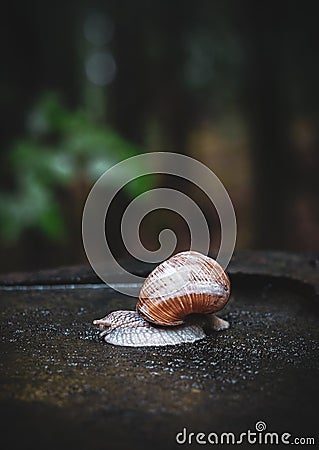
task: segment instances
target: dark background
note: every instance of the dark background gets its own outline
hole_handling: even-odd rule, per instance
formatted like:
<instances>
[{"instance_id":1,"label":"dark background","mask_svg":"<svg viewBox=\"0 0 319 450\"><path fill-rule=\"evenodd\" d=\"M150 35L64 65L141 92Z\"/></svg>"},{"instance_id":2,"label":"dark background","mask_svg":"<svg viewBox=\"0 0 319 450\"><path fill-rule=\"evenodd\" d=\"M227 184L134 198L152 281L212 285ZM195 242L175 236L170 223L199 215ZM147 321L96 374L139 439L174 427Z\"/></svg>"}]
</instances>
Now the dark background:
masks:
<instances>
[{"instance_id":1,"label":"dark background","mask_svg":"<svg viewBox=\"0 0 319 450\"><path fill-rule=\"evenodd\" d=\"M72 0L65 2L32 1L6 2L1 8L1 138L0 195L1 271L30 270L86 261L81 239L81 215L85 199L94 181L112 164L134 154L150 151L174 151L195 157L212 169L221 180L232 198L238 219L238 248L278 249L311 252L319 250L319 223L318 182L319 53L318 2L312 1L186 1L104 1ZM159 212L161 219L149 217L144 225L144 242L150 249L157 246L158 227L169 223L176 227L184 247L188 237L186 226L176 215ZM191 195L201 206L212 227L216 224L216 213L190 185L163 178L156 181L157 185L170 185ZM122 206L137 194L150 188L153 182L145 178L137 187L128 187L119 202ZM119 255L124 254L119 237L113 234L113 251ZM121 209L114 204L112 211L112 231L121 215ZM212 242L212 253L218 246L218 242Z\"/></svg>"}]
</instances>

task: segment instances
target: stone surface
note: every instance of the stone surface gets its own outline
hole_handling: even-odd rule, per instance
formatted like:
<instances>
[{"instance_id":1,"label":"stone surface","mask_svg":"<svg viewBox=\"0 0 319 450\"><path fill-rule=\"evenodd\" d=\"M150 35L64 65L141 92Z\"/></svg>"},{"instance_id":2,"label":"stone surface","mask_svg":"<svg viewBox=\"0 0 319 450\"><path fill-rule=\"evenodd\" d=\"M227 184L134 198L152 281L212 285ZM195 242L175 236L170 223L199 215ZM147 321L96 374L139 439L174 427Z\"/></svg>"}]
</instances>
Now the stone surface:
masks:
<instances>
[{"instance_id":1,"label":"stone surface","mask_svg":"<svg viewBox=\"0 0 319 450\"><path fill-rule=\"evenodd\" d=\"M8 277L0 290L1 320L1 378L0 405L2 440L5 449L82 449L181 448L175 442L175 435L185 427L190 432L245 432L249 429L255 432L255 423L261 420L267 424L267 431L288 432L294 437L313 436L318 440L317 419L319 356L318 298L316 294L318 268L315 262L296 270L296 260L280 257L275 264L274 254L247 254L244 263L238 254L231 265L232 298L220 315L231 322L231 328L222 332L214 332L198 343L164 348L127 348L111 346L98 339L98 332L91 321L117 309L134 309L136 300L95 284L80 287L73 281L83 281L77 268L60 271L60 281L52 282L52 273L25 275L32 283ZM299 255L299 261L307 262L310 257Z\"/></svg>"},{"instance_id":2,"label":"stone surface","mask_svg":"<svg viewBox=\"0 0 319 450\"><path fill-rule=\"evenodd\" d=\"M319 296L319 255L315 254L299 254L284 252L243 251L235 253L227 269L230 275L240 275L269 276L283 280L294 281L301 284L311 286L315 294ZM93 271L89 265L84 266L62 267L55 269L38 271L33 273L22 273L0 274L0 286L29 285L53 285L98 284L102 282ZM123 261L120 263L132 273L142 276L146 276L156 265L131 261ZM121 281L120 275L116 273L109 274L111 281Z\"/></svg>"}]
</instances>

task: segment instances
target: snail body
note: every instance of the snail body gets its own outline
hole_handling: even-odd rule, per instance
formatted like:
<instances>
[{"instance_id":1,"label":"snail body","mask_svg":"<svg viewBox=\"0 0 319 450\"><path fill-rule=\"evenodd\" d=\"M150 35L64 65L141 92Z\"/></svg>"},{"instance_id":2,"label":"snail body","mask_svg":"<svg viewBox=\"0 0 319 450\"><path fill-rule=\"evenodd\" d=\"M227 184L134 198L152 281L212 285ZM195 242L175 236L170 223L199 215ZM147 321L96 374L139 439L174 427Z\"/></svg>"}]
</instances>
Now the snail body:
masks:
<instances>
[{"instance_id":1,"label":"snail body","mask_svg":"<svg viewBox=\"0 0 319 450\"><path fill-rule=\"evenodd\" d=\"M148 322L144 319L135 311L116 311L111 313L103 319L93 321L101 327L100 337L104 338L106 342L114 345L139 347L142 346L157 346L172 345L184 342L190 343L206 337L202 327L196 324L192 324L170 327L157 327Z\"/></svg>"},{"instance_id":2,"label":"snail body","mask_svg":"<svg viewBox=\"0 0 319 450\"><path fill-rule=\"evenodd\" d=\"M193 251L187 251L176 254L156 267L145 280L142 286L136 307L136 311L114 311L102 319L95 320L93 323L100 326L100 336L107 342L115 345L134 346L159 346L179 344L185 342L193 342L205 337L204 325L216 330L229 328L229 323L215 316L214 313L223 308L229 299L230 291L230 283L228 277L222 268L214 259ZM193 318L193 314L201 315Z\"/></svg>"}]
</instances>

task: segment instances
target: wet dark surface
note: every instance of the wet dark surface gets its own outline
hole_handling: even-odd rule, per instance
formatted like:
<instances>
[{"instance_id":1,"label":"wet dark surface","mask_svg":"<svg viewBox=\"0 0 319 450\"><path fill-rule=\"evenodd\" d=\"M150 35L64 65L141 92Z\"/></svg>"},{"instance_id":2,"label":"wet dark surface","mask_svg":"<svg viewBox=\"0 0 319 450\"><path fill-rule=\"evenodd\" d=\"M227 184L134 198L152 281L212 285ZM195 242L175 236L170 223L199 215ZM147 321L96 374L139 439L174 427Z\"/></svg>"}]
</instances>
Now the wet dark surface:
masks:
<instances>
[{"instance_id":1,"label":"wet dark surface","mask_svg":"<svg viewBox=\"0 0 319 450\"><path fill-rule=\"evenodd\" d=\"M260 279L252 283L249 277L244 282L233 283L232 299L220 316L230 321L231 329L219 333L215 332L198 343L162 348L125 348L108 345L98 339L98 330L91 325L92 320L116 309L134 309L135 299L118 295L108 289L81 288L0 291L1 319L1 390L0 395L1 439L5 449L115 449L181 447L175 443L175 436L185 426L189 432L244 432L250 429L255 431L255 423L261 420L267 423L267 431L288 432L293 436L314 436L318 440L318 401L319 349L318 306L314 300L286 286Z\"/></svg>"}]
</instances>

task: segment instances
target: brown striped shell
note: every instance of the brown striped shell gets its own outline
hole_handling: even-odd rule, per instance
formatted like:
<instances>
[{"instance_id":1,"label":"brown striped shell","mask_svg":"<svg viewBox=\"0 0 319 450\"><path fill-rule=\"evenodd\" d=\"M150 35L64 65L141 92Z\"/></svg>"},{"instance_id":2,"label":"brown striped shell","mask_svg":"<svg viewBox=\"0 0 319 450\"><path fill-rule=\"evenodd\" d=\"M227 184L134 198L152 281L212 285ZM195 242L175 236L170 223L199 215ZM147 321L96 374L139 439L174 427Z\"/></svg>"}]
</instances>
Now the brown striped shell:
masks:
<instances>
[{"instance_id":1,"label":"brown striped shell","mask_svg":"<svg viewBox=\"0 0 319 450\"><path fill-rule=\"evenodd\" d=\"M230 292L230 280L222 268L214 259L193 251L184 251L173 256L156 267L145 280L141 289L136 308L137 312L147 321L158 325L173 326L182 324L187 316L194 313L208 314L216 312L223 308L228 300Z\"/></svg>"}]
</instances>

